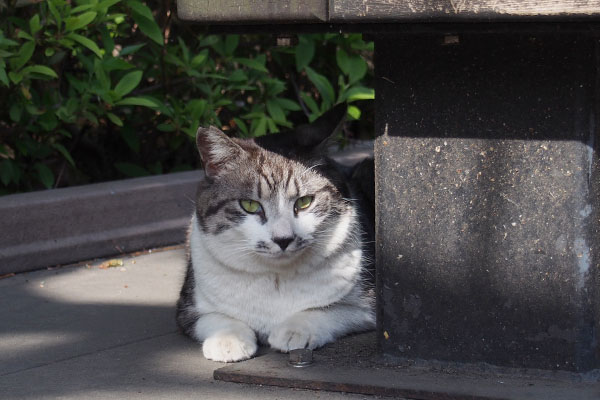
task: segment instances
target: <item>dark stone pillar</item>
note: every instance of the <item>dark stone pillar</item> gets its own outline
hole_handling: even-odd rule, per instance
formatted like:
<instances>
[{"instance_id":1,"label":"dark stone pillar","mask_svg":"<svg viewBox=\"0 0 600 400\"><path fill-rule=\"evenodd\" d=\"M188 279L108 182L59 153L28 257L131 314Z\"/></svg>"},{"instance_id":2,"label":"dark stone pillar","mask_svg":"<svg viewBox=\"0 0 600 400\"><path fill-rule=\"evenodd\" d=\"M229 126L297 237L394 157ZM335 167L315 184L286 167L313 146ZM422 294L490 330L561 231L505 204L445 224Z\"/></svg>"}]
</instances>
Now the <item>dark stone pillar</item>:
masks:
<instances>
[{"instance_id":1,"label":"dark stone pillar","mask_svg":"<svg viewBox=\"0 0 600 400\"><path fill-rule=\"evenodd\" d=\"M600 331L598 235L597 160L597 39L578 34L538 35L467 34L449 38L433 34L429 36L382 36L376 39L376 125L377 251L379 338L383 353L401 357L487 363L505 366L582 371L600 367L599 345Z\"/></svg>"}]
</instances>

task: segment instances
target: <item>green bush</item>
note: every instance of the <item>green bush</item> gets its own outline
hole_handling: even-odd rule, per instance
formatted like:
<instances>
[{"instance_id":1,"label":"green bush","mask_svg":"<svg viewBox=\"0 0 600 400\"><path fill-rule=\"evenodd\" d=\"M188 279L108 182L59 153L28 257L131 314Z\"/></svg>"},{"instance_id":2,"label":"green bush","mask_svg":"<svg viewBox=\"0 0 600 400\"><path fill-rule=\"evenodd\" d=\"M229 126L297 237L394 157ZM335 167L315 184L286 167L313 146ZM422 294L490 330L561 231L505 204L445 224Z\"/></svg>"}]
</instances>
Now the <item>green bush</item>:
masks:
<instances>
[{"instance_id":1,"label":"green bush","mask_svg":"<svg viewBox=\"0 0 600 400\"><path fill-rule=\"evenodd\" d=\"M271 36L207 35L200 26L177 23L175 9L168 9L170 2L127 0L50 0L23 5L24 0L8 0L0 17L0 97L4 102L0 110L0 194L191 169L198 165L194 147L189 145L199 125L213 124L242 137L258 136L289 128L307 118L312 120L337 103L348 102L350 119L362 118L356 101L373 99L375 93L369 86L372 43L364 42L359 34L343 35L333 34L299 35L297 45L277 48Z\"/></svg>"}]
</instances>

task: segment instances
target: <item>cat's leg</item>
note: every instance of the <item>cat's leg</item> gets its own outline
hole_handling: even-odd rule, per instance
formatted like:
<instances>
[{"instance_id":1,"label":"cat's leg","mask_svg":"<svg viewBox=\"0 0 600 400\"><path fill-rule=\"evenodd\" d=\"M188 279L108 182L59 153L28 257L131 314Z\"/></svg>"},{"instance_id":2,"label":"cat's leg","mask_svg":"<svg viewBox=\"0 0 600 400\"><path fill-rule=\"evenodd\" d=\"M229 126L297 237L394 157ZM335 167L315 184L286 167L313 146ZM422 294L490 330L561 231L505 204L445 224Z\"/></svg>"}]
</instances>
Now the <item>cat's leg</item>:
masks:
<instances>
[{"instance_id":1,"label":"cat's leg","mask_svg":"<svg viewBox=\"0 0 600 400\"><path fill-rule=\"evenodd\" d=\"M239 361L251 358L256 352L258 348L254 331L248 326L240 321L218 313L208 313L200 316L193 328L193 337L197 340L203 342L202 348L205 358L216 361L227 362Z\"/></svg>"},{"instance_id":2,"label":"cat's leg","mask_svg":"<svg viewBox=\"0 0 600 400\"><path fill-rule=\"evenodd\" d=\"M305 348L314 349L334 341L339 337L349 333L369 330L375 328L375 319L373 311L370 307L365 307L343 304L337 304L325 308L308 310L297 313L288 318L274 328L269 335L268 340L271 347L284 352L299 348Z\"/></svg>"}]
</instances>

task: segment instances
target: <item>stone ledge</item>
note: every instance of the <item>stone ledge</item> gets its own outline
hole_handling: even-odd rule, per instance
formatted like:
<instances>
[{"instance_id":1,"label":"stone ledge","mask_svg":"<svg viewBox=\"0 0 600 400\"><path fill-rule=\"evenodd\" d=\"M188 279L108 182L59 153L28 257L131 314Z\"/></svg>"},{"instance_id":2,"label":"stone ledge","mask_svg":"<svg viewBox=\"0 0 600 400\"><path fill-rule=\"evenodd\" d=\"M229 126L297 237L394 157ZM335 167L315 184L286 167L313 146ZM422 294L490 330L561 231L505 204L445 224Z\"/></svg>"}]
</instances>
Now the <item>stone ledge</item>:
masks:
<instances>
[{"instance_id":1,"label":"stone ledge","mask_svg":"<svg viewBox=\"0 0 600 400\"><path fill-rule=\"evenodd\" d=\"M185 240L185 229L193 208L193 199L197 184L204 174L200 170L156 176L131 179L67 188L5 196L0 198L0 219L4 228L0 231L0 274L23 272L45 267L165 245L180 243Z\"/></svg>"}]
</instances>

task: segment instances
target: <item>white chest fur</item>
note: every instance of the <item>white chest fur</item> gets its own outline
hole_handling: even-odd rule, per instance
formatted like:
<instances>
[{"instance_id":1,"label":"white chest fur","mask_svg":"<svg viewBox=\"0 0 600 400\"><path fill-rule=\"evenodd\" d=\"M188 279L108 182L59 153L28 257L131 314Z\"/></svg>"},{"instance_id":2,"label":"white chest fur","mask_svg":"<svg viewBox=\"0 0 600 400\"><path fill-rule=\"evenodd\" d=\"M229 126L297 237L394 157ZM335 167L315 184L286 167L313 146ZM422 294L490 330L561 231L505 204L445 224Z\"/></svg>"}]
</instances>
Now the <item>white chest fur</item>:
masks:
<instances>
[{"instance_id":1,"label":"white chest fur","mask_svg":"<svg viewBox=\"0 0 600 400\"><path fill-rule=\"evenodd\" d=\"M231 258L226 244L215 251L211 243L215 238L201 232L193 217L189 241L195 279L195 304L200 314L213 313L221 313L244 322L258 333L268 335L272 328L290 316L301 311L313 308L325 307L341 300L353 300L344 298L350 294L360 276L361 254L360 248L349 251L335 253L327 257L309 249L302 257L301 262L281 269L271 268L266 272L264 266L256 265L257 273L252 273L252 264L261 262L247 255ZM246 262L244 272L230 265L235 262Z\"/></svg>"}]
</instances>

